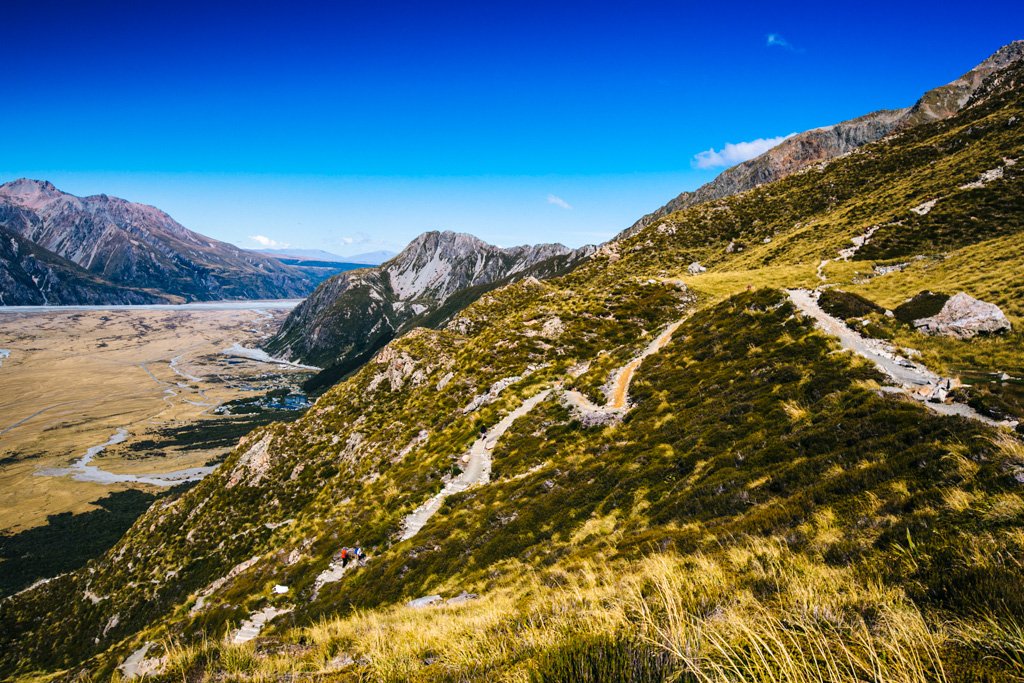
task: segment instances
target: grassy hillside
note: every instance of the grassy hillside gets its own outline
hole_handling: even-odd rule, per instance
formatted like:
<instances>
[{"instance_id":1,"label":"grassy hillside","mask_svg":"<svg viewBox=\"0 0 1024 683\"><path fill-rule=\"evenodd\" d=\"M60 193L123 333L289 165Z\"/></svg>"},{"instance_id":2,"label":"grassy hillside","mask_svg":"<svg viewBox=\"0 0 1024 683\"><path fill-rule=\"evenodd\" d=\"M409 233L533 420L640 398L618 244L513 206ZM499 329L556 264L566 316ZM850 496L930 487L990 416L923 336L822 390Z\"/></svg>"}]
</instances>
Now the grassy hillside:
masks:
<instances>
[{"instance_id":1,"label":"grassy hillside","mask_svg":"<svg viewBox=\"0 0 1024 683\"><path fill-rule=\"evenodd\" d=\"M1019 276L1022 269L1019 178L1024 102L1017 68L955 118L913 129L825 165L737 196L671 214L622 242L610 243L570 274L544 282L526 280L483 295L440 330L422 329L397 340L291 424L274 424L247 436L219 470L184 495L157 503L101 561L0 605L0 674L109 677L123 658L147 641L168 660L159 680L270 680L297 673L314 680L707 681L1010 681L1024 677L1024 489L1024 446L1014 432L932 412L924 404L882 391L883 375L800 317L783 288L828 286L862 295L867 332L920 351L926 363L969 379L998 371L1024 377ZM965 342L925 336L879 312L924 289L966 292L1002 307L1016 327L1011 334ZM441 490L475 440L526 399L547 388L555 392L493 444L491 482L450 496L418 534L401 541L402 519ZM587 427L556 395L573 387L597 402L612 372L634 357L668 324L683 319L670 344L642 362L629 391L631 407L622 421ZM253 612L270 605L292 610L271 623L259 640L235 647L222 640ZM340 545L366 547L371 561L318 589L316 580ZM439 607L409 608L407 600L430 594L453 598L466 591L480 597ZM869 231L873 238L847 262L836 255ZM970 388L988 398L1012 391L986 381ZM906 268L880 276L874 266L905 262ZM936 198L930 213L911 211ZM709 272L688 275L695 260Z\"/></svg>"}]
</instances>

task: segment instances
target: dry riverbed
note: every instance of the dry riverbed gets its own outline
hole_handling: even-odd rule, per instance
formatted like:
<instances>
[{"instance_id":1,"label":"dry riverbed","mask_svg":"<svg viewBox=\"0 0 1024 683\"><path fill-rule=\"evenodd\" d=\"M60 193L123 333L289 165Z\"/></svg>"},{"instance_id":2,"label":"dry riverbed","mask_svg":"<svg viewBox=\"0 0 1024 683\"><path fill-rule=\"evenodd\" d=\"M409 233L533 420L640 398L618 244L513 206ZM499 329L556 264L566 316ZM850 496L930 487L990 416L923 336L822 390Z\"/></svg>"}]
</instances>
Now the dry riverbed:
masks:
<instances>
[{"instance_id":1,"label":"dry riverbed","mask_svg":"<svg viewBox=\"0 0 1024 683\"><path fill-rule=\"evenodd\" d=\"M129 488L160 491L161 475L200 469L229 450L233 432L227 422L235 420L234 432L246 418L214 414L214 409L223 402L262 395L270 390L294 387L309 375L310 369L223 354L223 349L255 346L277 326L287 309L185 309L46 310L35 312L0 312L0 348L7 351L0 367L0 531L20 530L45 523L48 515L65 512L77 513L92 509L90 502ZM203 448L204 437L212 432L225 435L215 447Z\"/></svg>"}]
</instances>

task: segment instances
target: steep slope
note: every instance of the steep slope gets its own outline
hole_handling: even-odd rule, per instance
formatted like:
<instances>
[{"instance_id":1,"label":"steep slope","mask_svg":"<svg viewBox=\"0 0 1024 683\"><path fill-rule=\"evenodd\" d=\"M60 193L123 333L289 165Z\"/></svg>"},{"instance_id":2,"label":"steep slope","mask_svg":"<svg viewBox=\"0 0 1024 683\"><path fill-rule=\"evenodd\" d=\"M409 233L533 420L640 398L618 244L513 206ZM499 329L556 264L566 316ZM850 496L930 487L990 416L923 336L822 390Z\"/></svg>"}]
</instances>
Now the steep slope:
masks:
<instances>
[{"instance_id":1,"label":"steep slope","mask_svg":"<svg viewBox=\"0 0 1024 683\"><path fill-rule=\"evenodd\" d=\"M924 288L942 290L950 282L1002 308L1014 324L1012 333L969 341L927 336L881 313L850 318L861 334L881 333L934 369L1010 388L1024 373L1024 269L1021 159L1024 155L1024 67L990 76L959 113L869 145L823 167L668 215L624 240L606 245L563 277L522 280L479 297L441 329L420 329L393 341L367 365L325 393L302 419L252 432L214 474L180 497L153 507L103 559L0 604L0 674L63 670L67 681L86 671L102 679L130 656L167 656L158 680L260 680L307 676L341 680L662 680L1009 681L1022 674L1024 447L1009 429L940 413L894 389L874 364L848 353L801 314L781 287L855 288L887 308ZM847 252L898 222L908 260L876 260ZM567 398L573 391L599 406L618 395L626 371L624 408L610 419L587 425ZM221 644L245 620L251 633L269 617L260 646ZM368 563L339 570L331 558L341 545L367 548ZM454 600L431 609L409 599L435 595ZM935 213L946 221L914 222ZM707 272L688 274L694 260Z\"/></svg>"},{"instance_id":2,"label":"steep slope","mask_svg":"<svg viewBox=\"0 0 1024 683\"><path fill-rule=\"evenodd\" d=\"M784 177L818 163L828 161L895 132L954 115L966 104L988 76L1020 61L1024 56L1024 41L1015 41L999 50L972 70L950 83L927 92L911 108L879 111L844 122L807 131L791 137L759 156L727 169L712 181L691 192L684 192L652 213L645 215L618 237L625 237L669 214L697 204L723 198Z\"/></svg>"},{"instance_id":3,"label":"steep slope","mask_svg":"<svg viewBox=\"0 0 1024 683\"><path fill-rule=\"evenodd\" d=\"M402 252L381 266L342 273L327 281L289 315L279 331L265 346L270 352L324 367L333 367L331 374L336 377L353 369L393 338L416 326L435 326L491 288L528 275L554 273L566 268L584 255L586 251L574 252L561 245L522 246L504 249L487 244L472 236L447 231L424 233L411 242Z\"/></svg>"},{"instance_id":4,"label":"steep slope","mask_svg":"<svg viewBox=\"0 0 1024 683\"><path fill-rule=\"evenodd\" d=\"M0 306L88 304L137 304L166 303L166 299L154 293L114 285L70 262L22 238L16 233L0 226ZM24 216L17 216L18 209L0 206L0 224L10 224L17 220L23 220Z\"/></svg>"},{"instance_id":5,"label":"steep slope","mask_svg":"<svg viewBox=\"0 0 1024 683\"><path fill-rule=\"evenodd\" d=\"M188 300L279 298L303 296L313 288L310 278L300 270L286 266L276 261L190 231L156 208L102 195L80 198L60 191L49 182L21 179L0 185L0 204L7 219L1 226L114 284L166 293Z\"/></svg>"}]
</instances>

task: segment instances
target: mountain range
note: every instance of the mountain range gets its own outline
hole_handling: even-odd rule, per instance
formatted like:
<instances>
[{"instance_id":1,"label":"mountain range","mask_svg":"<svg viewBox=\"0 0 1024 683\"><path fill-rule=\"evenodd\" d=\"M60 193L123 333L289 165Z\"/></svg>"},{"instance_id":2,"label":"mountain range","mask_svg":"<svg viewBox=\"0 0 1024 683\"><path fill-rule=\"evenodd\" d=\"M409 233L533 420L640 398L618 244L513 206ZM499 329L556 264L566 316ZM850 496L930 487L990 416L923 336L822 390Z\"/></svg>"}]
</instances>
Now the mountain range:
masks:
<instances>
[{"instance_id":1,"label":"mountain range","mask_svg":"<svg viewBox=\"0 0 1024 683\"><path fill-rule=\"evenodd\" d=\"M249 432L212 475L155 503L102 557L0 601L0 677L73 682L145 675L147 680L528 681L899 681L1010 682L1023 677L1024 485L1024 72L1022 42L996 52L998 67L975 71L913 112L872 115L863 125L899 128L811 162L772 166L773 179L724 180L701 200L686 200L597 248L574 252L558 245L501 250L464 235L428 232L383 266L342 273L325 282L286 322L271 348L328 365L354 361L300 418ZM353 357L354 341L391 338L376 351ZM344 337L344 321L364 327L358 340ZM966 324L996 321L965 337ZM959 314L957 336L940 332ZM360 561L341 549L364 549Z\"/></svg>"},{"instance_id":2,"label":"mountain range","mask_svg":"<svg viewBox=\"0 0 1024 683\"><path fill-rule=\"evenodd\" d=\"M363 265L379 265L395 256L396 252L382 250L355 254L351 256L343 256L322 250L316 249L290 248L279 248L275 249L262 249L254 251L270 256L289 259Z\"/></svg>"},{"instance_id":3,"label":"mountain range","mask_svg":"<svg viewBox=\"0 0 1024 683\"><path fill-rule=\"evenodd\" d=\"M141 303L229 299L258 299L299 297L309 293L318 281L303 270L188 230L159 209L104 195L79 197L60 191L49 182L21 179L0 185L0 229L17 236L20 246L6 250L0 270L8 281L19 283L2 291L6 305L53 303Z\"/></svg>"}]
</instances>

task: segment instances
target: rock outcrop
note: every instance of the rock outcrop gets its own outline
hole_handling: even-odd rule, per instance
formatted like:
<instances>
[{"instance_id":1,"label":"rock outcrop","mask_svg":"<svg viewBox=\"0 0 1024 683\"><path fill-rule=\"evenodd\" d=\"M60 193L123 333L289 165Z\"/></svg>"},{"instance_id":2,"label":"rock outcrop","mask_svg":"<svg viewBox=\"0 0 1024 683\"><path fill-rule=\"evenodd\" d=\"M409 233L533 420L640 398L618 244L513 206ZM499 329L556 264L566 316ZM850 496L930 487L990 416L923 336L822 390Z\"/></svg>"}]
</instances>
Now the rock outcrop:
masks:
<instances>
[{"instance_id":1,"label":"rock outcrop","mask_svg":"<svg viewBox=\"0 0 1024 683\"><path fill-rule=\"evenodd\" d=\"M105 195L78 197L61 191L47 181L21 179L0 185L0 227L43 250L78 266L100 280L115 286L150 291L149 297L137 296L133 302L143 303L154 300L198 300L302 297L314 288L314 280L300 269L285 265L278 261L190 231L156 208ZM130 295L115 295L101 301L85 298L60 301L64 303L123 303ZM7 303L30 303L29 299Z\"/></svg>"},{"instance_id":2,"label":"rock outcrop","mask_svg":"<svg viewBox=\"0 0 1024 683\"><path fill-rule=\"evenodd\" d=\"M916 329L929 334L949 336L961 339L968 339L981 334L993 334L1011 330L1011 323L998 306L974 298L963 292L961 292L949 298L936 315L915 320L913 324Z\"/></svg>"}]
</instances>

